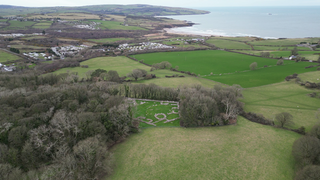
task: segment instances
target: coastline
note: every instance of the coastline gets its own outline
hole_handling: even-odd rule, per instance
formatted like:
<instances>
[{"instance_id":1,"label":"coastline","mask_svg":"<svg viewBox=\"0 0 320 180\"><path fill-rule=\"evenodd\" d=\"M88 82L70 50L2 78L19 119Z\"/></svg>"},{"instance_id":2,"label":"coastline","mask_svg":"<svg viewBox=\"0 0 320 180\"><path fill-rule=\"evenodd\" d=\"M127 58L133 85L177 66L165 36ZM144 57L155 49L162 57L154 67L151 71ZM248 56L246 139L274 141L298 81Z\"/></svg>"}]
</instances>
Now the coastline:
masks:
<instances>
[{"instance_id":1,"label":"coastline","mask_svg":"<svg viewBox=\"0 0 320 180\"><path fill-rule=\"evenodd\" d=\"M165 28L163 29L166 33L170 34L174 34L188 36L199 36L206 37L215 36L219 36L221 35L216 35L204 33L198 33L200 34L187 32L183 31L181 31L173 30L176 28ZM228 37L226 36L220 36L223 37Z\"/></svg>"}]
</instances>

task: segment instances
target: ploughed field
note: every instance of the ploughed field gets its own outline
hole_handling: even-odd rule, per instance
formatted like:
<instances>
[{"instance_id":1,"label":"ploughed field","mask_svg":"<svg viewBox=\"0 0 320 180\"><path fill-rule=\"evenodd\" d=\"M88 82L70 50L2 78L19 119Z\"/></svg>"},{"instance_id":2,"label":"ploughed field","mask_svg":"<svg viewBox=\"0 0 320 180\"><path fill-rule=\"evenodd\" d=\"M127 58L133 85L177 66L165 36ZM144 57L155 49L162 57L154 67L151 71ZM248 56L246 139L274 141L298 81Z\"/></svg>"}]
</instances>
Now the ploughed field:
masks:
<instances>
[{"instance_id":1,"label":"ploughed field","mask_svg":"<svg viewBox=\"0 0 320 180\"><path fill-rule=\"evenodd\" d=\"M141 133L135 134L131 136L123 143L116 146L112 149L116 160L116 167L112 175L108 179L193 179L250 179L254 180L259 179L276 179L280 180L285 179L292 179L294 172L294 160L291 154L291 149L293 142L301 136L296 133L251 122L239 116L237 125L226 126L210 128L151 128L143 129Z\"/></svg>"},{"instance_id":2,"label":"ploughed field","mask_svg":"<svg viewBox=\"0 0 320 180\"><path fill-rule=\"evenodd\" d=\"M180 71L188 71L204 78L209 79L229 85L238 84L245 88L265 85L283 81L285 77L294 73L302 73L316 70L317 67L305 69L306 66L315 65L308 62L296 62L289 60L284 60L284 65L278 66L276 64L278 60L258 57L223 51L217 50L205 50L203 51L173 52L150 53L148 54L134 55L132 56L139 60L144 60L144 62L151 65L155 63L159 63L163 61L167 61L171 63L173 67L178 66ZM256 70L250 70L250 64L256 61L258 65Z\"/></svg>"}]
</instances>

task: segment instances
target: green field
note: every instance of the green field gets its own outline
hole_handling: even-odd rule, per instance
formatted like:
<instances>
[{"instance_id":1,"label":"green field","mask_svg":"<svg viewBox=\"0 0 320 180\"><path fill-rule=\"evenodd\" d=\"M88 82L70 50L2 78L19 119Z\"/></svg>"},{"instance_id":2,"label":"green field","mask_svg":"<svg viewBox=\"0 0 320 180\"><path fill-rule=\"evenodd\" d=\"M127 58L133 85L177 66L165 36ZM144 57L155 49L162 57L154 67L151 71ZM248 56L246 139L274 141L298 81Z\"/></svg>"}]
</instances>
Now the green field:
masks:
<instances>
[{"instance_id":1,"label":"green field","mask_svg":"<svg viewBox=\"0 0 320 180\"><path fill-rule=\"evenodd\" d=\"M133 38L103 38L101 39L88 39L88 40L99 43L111 43L119 41L126 41L133 40Z\"/></svg>"},{"instance_id":2,"label":"green field","mask_svg":"<svg viewBox=\"0 0 320 180\"><path fill-rule=\"evenodd\" d=\"M270 56L277 57L283 57L283 58L291 56L291 51L249 51L245 50L241 51L238 50L237 52L247 53L248 54L261 55L261 52L269 52L270 54ZM298 51L298 54L302 57L304 57L309 60L317 60L319 57L320 51Z\"/></svg>"},{"instance_id":3,"label":"green field","mask_svg":"<svg viewBox=\"0 0 320 180\"><path fill-rule=\"evenodd\" d=\"M312 49L305 47L285 47L269 46L253 46L254 50L258 50L273 51L280 51L280 50L284 51L293 50L295 48L299 49L297 50L305 51L309 51Z\"/></svg>"},{"instance_id":4,"label":"green field","mask_svg":"<svg viewBox=\"0 0 320 180\"><path fill-rule=\"evenodd\" d=\"M92 21L101 23L101 24L97 26L100 27L102 29L111 29L128 30L145 30L144 28L133 26L127 26L121 25L121 22L114 21L110 21L94 20L90 20Z\"/></svg>"},{"instance_id":5,"label":"green field","mask_svg":"<svg viewBox=\"0 0 320 180\"><path fill-rule=\"evenodd\" d=\"M135 134L128 138L125 142L115 146L111 149L114 153L116 161L116 167L112 176L107 179L170 179L192 180L197 179L225 179L268 180L272 179L283 180L292 179L294 175L294 161L291 155L291 149L293 142L301 136L293 132L253 123L239 116L237 125L207 128L152 128L144 129L141 133Z\"/></svg>"},{"instance_id":6,"label":"green field","mask_svg":"<svg viewBox=\"0 0 320 180\"><path fill-rule=\"evenodd\" d=\"M35 22L31 21L21 21L23 22L17 21L8 21L10 24L10 26L8 26L2 29L3 30L12 30L23 29L27 29L31 27L31 26L35 24Z\"/></svg>"},{"instance_id":7,"label":"green field","mask_svg":"<svg viewBox=\"0 0 320 180\"><path fill-rule=\"evenodd\" d=\"M32 28L39 29L45 29L50 28L50 27L52 24L52 22L40 22L42 23L38 23L32 26Z\"/></svg>"},{"instance_id":8,"label":"green field","mask_svg":"<svg viewBox=\"0 0 320 180\"><path fill-rule=\"evenodd\" d=\"M297 76L303 81L307 81L319 83L320 81L320 71L314 71L316 72L311 72L300 74Z\"/></svg>"},{"instance_id":9,"label":"green field","mask_svg":"<svg viewBox=\"0 0 320 180\"><path fill-rule=\"evenodd\" d=\"M67 71L74 72L78 72L79 77L85 77L85 73L90 70L103 69L108 70L106 71L113 70L114 70L118 72L119 76L125 76L134 69L142 69L146 70L150 74L154 74L158 77L165 77L165 75L172 75L174 74L185 75L185 74L173 72L173 71L163 69L150 72L150 67L137 62L123 56L119 56L117 57L101 57L95 58L82 62L81 61L81 65L87 65L90 67L88 68L75 67L71 68L64 68L54 72L55 74L66 73Z\"/></svg>"},{"instance_id":10,"label":"green field","mask_svg":"<svg viewBox=\"0 0 320 180\"><path fill-rule=\"evenodd\" d=\"M180 110L176 109L179 105L176 103L172 103L153 101L149 101L135 100L136 107L137 109L135 113L135 118L140 118L142 121L139 126L142 127L155 127L174 126L178 127L180 126L179 121L179 116L178 111ZM160 113L165 115L157 115L159 116L157 116L160 120L155 117L156 115ZM166 119L161 120L161 118L165 118ZM152 123L150 124L144 122L146 122Z\"/></svg>"},{"instance_id":11,"label":"green field","mask_svg":"<svg viewBox=\"0 0 320 180\"><path fill-rule=\"evenodd\" d=\"M293 38L291 39L274 39L262 40L258 41L250 42L250 44L255 45L272 45L281 46L296 45L301 43L299 42L315 43L319 42L320 38Z\"/></svg>"},{"instance_id":12,"label":"green field","mask_svg":"<svg viewBox=\"0 0 320 180\"><path fill-rule=\"evenodd\" d=\"M229 85L238 84L244 87L252 87L265 85L283 81L286 76L295 73L300 73L313 71L317 68L304 69L311 64L307 62L301 62L297 63L287 60L284 61L284 65L280 66L276 66L277 60L264 58L256 57L223 51L215 50L207 50L205 51L179 52L159 53L154 53L135 55L134 57L139 60L143 59L145 63L150 64L158 63L164 61L169 61L173 67L178 66L180 71L189 71L201 76L201 77L209 79ZM259 70L250 70L249 65L254 62L257 62ZM267 68L263 68L264 64L269 66Z\"/></svg>"},{"instance_id":13,"label":"green field","mask_svg":"<svg viewBox=\"0 0 320 180\"><path fill-rule=\"evenodd\" d=\"M22 59L18 56L14 55L7 52L3 51L0 50L0 63L4 63L8 61L12 61Z\"/></svg>"},{"instance_id":14,"label":"green field","mask_svg":"<svg viewBox=\"0 0 320 180\"><path fill-rule=\"evenodd\" d=\"M292 128L298 128L304 126L308 132L318 121L315 117L315 113L318 108L320 108L320 98L312 98L307 95L313 92L320 92L319 90L312 89L308 89L304 87L294 83L294 81L289 82L285 82L259 87L245 89L243 92L244 98L242 101L245 103L245 111L263 114L266 117L270 119L274 119L275 115L281 112L287 112L293 115L294 119L293 120L295 124ZM312 73L312 77L316 76L315 73Z\"/></svg>"},{"instance_id":15,"label":"green field","mask_svg":"<svg viewBox=\"0 0 320 180\"><path fill-rule=\"evenodd\" d=\"M142 80L136 83L150 84L152 83L157 85L160 86L167 87L176 88L180 86L186 86L201 85L205 87L211 88L215 85L220 83L207 79L195 77L188 77L180 78L182 77L178 77L174 78L158 78L147 80Z\"/></svg>"},{"instance_id":16,"label":"green field","mask_svg":"<svg viewBox=\"0 0 320 180\"><path fill-rule=\"evenodd\" d=\"M249 49L250 51L251 47L250 46L242 42L232 41L223 39L211 38L205 42L207 42L207 43L215 45L217 47L224 49Z\"/></svg>"}]
</instances>

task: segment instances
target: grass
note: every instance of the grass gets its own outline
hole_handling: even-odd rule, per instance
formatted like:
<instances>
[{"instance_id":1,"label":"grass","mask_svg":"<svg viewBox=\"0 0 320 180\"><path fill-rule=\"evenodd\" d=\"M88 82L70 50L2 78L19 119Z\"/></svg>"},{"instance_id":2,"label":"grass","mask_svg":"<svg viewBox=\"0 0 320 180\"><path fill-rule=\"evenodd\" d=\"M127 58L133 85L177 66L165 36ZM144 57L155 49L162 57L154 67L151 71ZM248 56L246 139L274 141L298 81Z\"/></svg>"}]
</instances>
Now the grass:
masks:
<instances>
[{"instance_id":1,"label":"grass","mask_svg":"<svg viewBox=\"0 0 320 180\"><path fill-rule=\"evenodd\" d=\"M51 14L39 15L41 14L35 15L33 15L29 17L27 17L31 19L36 18L40 19L42 18L46 19L57 18L70 20L74 20L89 19L100 19L98 15L86 13L49 13Z\"/></svg>"},{"instance_id":2,"label":"grass","mask_svg":"<svg viewBox=\"0 0 320 180\"><path fill-rule=\"evenodd\" d=\"M123 23L115 21L110 21L94 20L90 20L92 21L101 23L101 24L97 26L100 27L102 29L110 29L114 30L112 29L125 30L145 30L144 28L133 26L128 26L120 25Z\"/></svg>"},{"instance_id":3,"label":"grass","mask_svg":"<svg viewBox=\"0 0 320 180\"><path fill-rule=\"evenodd\" d=\"M211 38L205 42L208 42L206 43L212 44L220 48L227 49L250 49L252 48L248 45L244 43L235 41L226 40L224 39Z\"/></svg>"},{"instance_id":4,"label":"grass","mask_svg":"<svg viewBox=\"0 0 320 180\"><path fill-rule=\"evenodd\" d=\"M177 73L172 71L163 69L164 70L158 70L150 72L150 67L137 62L123 56L120 56L116 57L100 57L91 59L80 63L82 65L87 65L90 67L88 68L75 67L73 68L64 68L54 72L58 74L62 73L66 73L68 71L74 72L78 72L79 77L85 77L85 73L90 70L95 70L100 68L108 71L110 70L114 70L118 72L119 76L125 76L134 69L143 69L147 71L151 74L155 74L158 77L165 77L165 75L170 75L177 74L182 75L181 73Z\"/></svg>"},{"instance_id":5,"label":"grass","mask_svg":"<svg viewBox=\"0 0 320 180\"><path fill-rule=\"evenodd\" d=\"M307 95L310 93L315 92L319 92L319 90L311 90L297 84L292 81L289 82L283 82L269 85L261 87L250 88L243 90L244 99L242 100L245 104L245 111L259 113L270 119L274 119L275 115L282 112L287 112L293 115L295 124L292 128L298 128L304 126L308 132L318 121L315 117L315 113L318 108L320 108L320 98L312 98ZM309 76L313 77L316 76L315 71Z\"/></svg>"},{"instance_id":6,"label":"grass","mask_svg":"<svg viewBox=\"0 0 320 180\"><path fill-rule=\"evenodd\" d=\"M101 39L88 39L88 40L99 43L111 43L119 41L126 41L133 40L133 38L103 38Z\"/></svg>"},{"instance_id":7,"label":"grass","mask_svg":"<svg viewBox=\"0 0 320 180\"><path fill-rule=\"evenodd\" d=\"M23 29L27 29L31 27L31 26L35 24L35 22L31 21L21 21L23 22L17 21L9 21L10 25L7 27L5 27L1 30L10 30Z\"/></svg>"},{"instance_id":8,"label":"grass","mask_svg":"<svg viewBox=\"0 0 320 180\"><path fill-rule=\"evenodd\" d=\"M185 180L192 179L248 179L246 180L292 179L294 175L294 161L291 155L291 149L293 142L301 135L288 131L253 123L239 116L237 125L207 128L152 128L144 129L141 133L132 135L123 143L117 145L112 148L116 162L116 168L112 176L106 179L110 180L115 179L181 179Z\"/></svg>"},{"instance_id":9,"label":"grass","mask_svg":"<svg viewBox=\"0 0 320 180\"><path fill-rule=\"evenodd\" d=\"M45 29L50 28L50 27L52 24L52 22L44 22L42 23L38 23L32 26L32 28L41 29Z\"/></svg>"},{"instance_id":10,"label":"grass","mask_svg":"<svg viewBox=\"0 0 320 180\"><path fill-rule=\"evenodd\" d=\"M26 40L39 39L43 39L48 37L44 36L40 36L36 35L38 36L31 36L23 37L22 39Z\"/></svg>"},{"instance_id":11,"label":"grass","mask_svg":"<svg viewBox=\"0 0 320 180\"><path fill-rule=\"evenodd\" d=\"M22 59L18 56L14 55L7 52L3 51L0 50L0 63L4 63L8 61L12 61Z\"/></svg>"},{"instance_id":12,"label":"grass","mask_svg":"<svg viewBox=\"0 0 320 180\"><path fill-rule=\"evenodd\" d=\"M260 56L261 54L261 52L269 52L270 54L270 56L277 57L287 57L291 56L291 51L249 51L243 50L245 51L237 51L239 52L251 54L258 55ZM316 60L320 57L319 56L320 51L298 51L298 54L302 57L304 57L309 60Z\"/></svg>"},{"instance_id":13,"label":"grass","mask_svg":"<svg viewBox=\"0 0 320 180\"><path fill-rule=\"evenodd\" d=\"M177 52L154 53L135 55L134 57L139 60L143 59L145 63L149 64L158 63L165 60L170 62L173 67L178 66L180 71L189 71L201 76L201 77L219 82L230 85L237 84L241 85L243 87L252 87L275 83L283 81L286 76L295 73L300 73L313 71L317 68L304 69L311 64L307 62L294 63L293 61L285 60L283 66L276 66L277 60L257 57L215 50L207 50L205 51ZM257 62L259 70L250 70L249 65L254 62ZM263 68L264 65L268 65L268 68ZM212 71L213 75L210 75Z\"/></svg>"},{"instance_id":14,"label":"grass","mask_svg":"<svg viewBox=\"0 0 320 180\"><path fill-rule=\"evenodd\" d=\"M274 39L262 40L258 41L250 42L250 44L255 45L271 45L282 46L295 45L300 44L300 42L316 43L319 42L320 38L293 38L291 39Z\"/></svg>"},{"instance_id":15,"label":"grass","mask_svg":"<svg viewBox=\"0 0 320 180\"><path fill-rule=\"evenodd\" d=\"M143 117L147 118L142 121L149 121L146 119L152 119L154 123L155 122L159 120L155 118L155 114L162 113L166 114L166 119L171 120L177 118L179 118L179 114L169 114L173 111L172 107L177 107L177 104L173 103L169 103L168 105L161 105L161 103L156 101L146 101L136 100L137 105L137 109L135 115L136 119L138 117ZM179 123L179 119L176 120L171 122L165 123L164 123L166 120L161 121L157 123L155 123L157 127L172 126L180 126ZM140 122L139 126L142 127L155 127L152 125L150 125L143 122ZM159 114L158 118L164 118L164 116ZM174 111L177 113L179 111L175 109Z\"/></svg>"},{"instance_id":16,"label":"grass","mask_svg":"<svg viewBox=\"0 0 320 180\"><path fill-rule=\"evenodd\" d=\"M306 81L320 83L320 71L314 71L316 72L311 72L300 74L298 76L302 81Z\"/></svg>"},{"instance_id":17,"label":"grass","mask_svg":"<svg viewBox=\"0 0 320 180\"><path fill-rule=\"evenodd\" d=\"M201 85L205 87L211 88L215 85L220 83L214 81L202 78L192 77L187 77L183 78L158 78L147 80L142 80L136 83L150 84L152 83L157 85L160 86L167 87L176 88L180 86L191 86L200 84Z\"/></svg>"},{"instance_id":18,"label":"grass","mask_svg":"<svg viewBox=\"0 0 320 180\"><path fill-rule=\"evenodd\" d=\"M304 47L279 47L273 46L275 47L271 46L253 46L254 50L264 50L273 51L277 51L281 50L283 51L294 50L292 49L297 48L299 50L306 51L310 51L310 48Z\"/></svg>"}]
</instances>

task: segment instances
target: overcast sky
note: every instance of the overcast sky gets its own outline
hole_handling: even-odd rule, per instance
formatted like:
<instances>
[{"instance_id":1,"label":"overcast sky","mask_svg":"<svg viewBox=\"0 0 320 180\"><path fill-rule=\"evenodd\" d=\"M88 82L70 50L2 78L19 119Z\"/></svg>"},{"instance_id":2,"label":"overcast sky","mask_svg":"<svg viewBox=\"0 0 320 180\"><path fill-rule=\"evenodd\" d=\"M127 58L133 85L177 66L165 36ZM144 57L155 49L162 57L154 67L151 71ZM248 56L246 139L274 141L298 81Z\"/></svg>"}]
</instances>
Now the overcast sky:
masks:
<instances>
[{"instance_id":1,"label":"overcast sky","mask_svg":"<svg viewBox=\"0 0 320 180\"><path fill-rule=\"evenodd\" d=\"M320 6L320 0L112 0L114 1L108 0L44 0L10 0L8 1L4 1L0 2L0 4L12 5L33 7L37 7L60 6L77 6L88 5L111 4L141 4L160 5L164 6L185 7L210 7L233 6Z\"/></svg>"}]
</instances>

